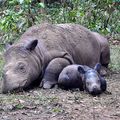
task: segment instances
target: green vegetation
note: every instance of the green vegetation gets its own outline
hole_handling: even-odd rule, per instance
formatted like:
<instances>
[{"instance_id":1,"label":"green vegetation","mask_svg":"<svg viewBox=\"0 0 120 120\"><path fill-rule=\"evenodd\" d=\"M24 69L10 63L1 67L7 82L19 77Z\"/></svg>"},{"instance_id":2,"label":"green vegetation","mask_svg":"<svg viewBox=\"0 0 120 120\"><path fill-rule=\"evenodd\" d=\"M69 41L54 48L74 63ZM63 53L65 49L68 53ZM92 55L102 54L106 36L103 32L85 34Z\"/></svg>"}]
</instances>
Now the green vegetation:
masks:
<instances>
[{"instance_id":1,"label":"green vegetation","mask_svg":"<svg viewBox=\"0 0 120 120\"><path fill-rule=\"evenodd\" d=\"M111 60L110 67L113 71L114 70L120 71L120 47L118 46L114 46L116 45L112 46L111 47Z\"/></svg>"},{"instance_id":2,"label":"green vegetation","mask_svg":"<svg viewBox=\"0 0 120 120\"><path fill-rule=\"evenodd\" d=\"M100 33L111 35L114 37L119 37L120 25L120 9L119 2L115 2L111 0L84 0L67 0L67 2L61 3L56 2L48 4L39 3L37 0L7 0L9 1L1 2L0 11L0 20L1 18L0 25L0 29L3 33L3 43L7 41L12 41L16 40L19 35L24 32L27 28L35 24L41 23L43 20L54 23L78 23L83 25L89 28L94 31L96 31ZM43 11L44 8L44 13Z\"/></svg>"},{"instance_id":3,"label":"green vegetation","mask_svg":"<svg viewBox=\"0 0 120 120\"><path fill-rule=\"evenodd\" d=\"M94 31L96 31L102 34L113 37L113 38L118 39L120 38L120 6L118 1L112 0L65 0L67 1L62 3L56 2L53 3L51 2L47 4L41 3L40 4L39 0L0 0L0 51L2 51L3 47L6 42L12 42L17 41L20 35L29 27L35 24L37 24L45 21L52 23L77 23L82 25ZM113 55L111 62L112 60L110 67L114 69L119 69L119 63L116 63L116 57L114 62L114 57L115 57L113 53L112 56ZM0 71L2 70L3 62L1 55L0 56ZM114 51L113 48L112 51ZM48 0L51 1L53 0ZM118 49L120 48L115 48ZM1 78L1 73L0 76Z\"/></svg>"}]
</instances>

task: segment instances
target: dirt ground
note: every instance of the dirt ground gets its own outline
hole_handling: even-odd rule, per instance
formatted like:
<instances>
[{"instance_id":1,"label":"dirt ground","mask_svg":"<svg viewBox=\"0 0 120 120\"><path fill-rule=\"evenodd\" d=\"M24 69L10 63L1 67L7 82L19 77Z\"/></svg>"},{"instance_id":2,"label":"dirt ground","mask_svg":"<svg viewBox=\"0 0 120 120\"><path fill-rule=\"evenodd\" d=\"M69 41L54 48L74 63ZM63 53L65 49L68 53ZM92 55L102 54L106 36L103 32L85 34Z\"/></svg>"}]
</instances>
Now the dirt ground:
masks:
<instances>
[{"instance_id":1,"label":"dirt ground","mask_svg":"<svg viewBox=\"0 0 120 120\"><path fill-rule=\"evenodd\" d=\"M106 77L108 85L108 87L107 91L111 92L111 94L109 93L104 93L98 97L94 97L85 92L81 92L78 90L67 91L59 89L55 89L45 90L39 88L37 89L32 90L28 92L23 92L15 94L8 94L6 95L0 94L0 120L120 120L120 73L114 73L107 77Z\"/></svg>"},{"instance_id":2,"label":"dirt ground","mask_svg":"<svg viewBox=\"0 0 120 120\"><path fill-rule=\"evenodd\" d=\"M118 73L113 73L106 77L107 82L108 86L107 91L110 93L104 93L102 94L98 97L94 97L85 92L80 92L80 91L76 89L76 90L67 91L59 89L52 89L48 90L40 89L40 88L32 90L28 92L24 92L13 94L9 94L3 95L5 94L0 94L0 120L120 120L120 72L116 72ZM111 46L111 65L110 67L117 69L120 67L120 47L119 49L120 42L116 41L118 42L113 42L116 44L112 44L115 46ZM2 66L1 65L0 70L1 71L2 70ZM1 79L0 81L0 87L1 85Z\"/></svg>"}]
</instances>

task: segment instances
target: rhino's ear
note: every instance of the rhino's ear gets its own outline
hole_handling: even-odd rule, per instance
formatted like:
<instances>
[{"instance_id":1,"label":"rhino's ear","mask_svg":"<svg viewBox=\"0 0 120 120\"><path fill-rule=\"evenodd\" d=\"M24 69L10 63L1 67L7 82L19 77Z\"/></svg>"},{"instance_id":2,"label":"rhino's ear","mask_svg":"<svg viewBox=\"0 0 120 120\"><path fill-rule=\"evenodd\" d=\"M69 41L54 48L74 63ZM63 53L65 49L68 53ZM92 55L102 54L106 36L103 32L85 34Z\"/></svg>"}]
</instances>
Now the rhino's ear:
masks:
<instances>
[{"instance_id":1,"label":"rhino's ear","mask_svg":"<svg viewBox=\"0 0 120 120\"><path fill-rule=\"evenodd\" d=\"M33 40L29 42L25 47L26 49L30 51L34 50L38 43L38 40Z\"/></svg>"},{"instance_id":2,"label":"rhino's ear","mask_svg":"<svg viewBox=\"0 0 120 120\"><path fill-rule=\"evenodd\" d=\"M85 74L85 70L82 68L84 67L78 66L78 71L83 74Z\"/></svg>"},{"instance_id":3,"label":"rhino's ear","mask_svg":"<svg viewBox=\"0 0 120 120\"><path fill-rule=\"evenodd\" d=\"M99 73L101 68L101 64L99 63L97 63L94 68L94 70L95 70Z\"/></svg>"},{"instance_id":4,"label":"rhino's ear","mask_svg":"<svg viewBox=\"0 0 120 120\"><path fill-rule=\"evenodd\" d=\"M101 77L101 89L103 92L106 91L107 87L107 83L105 79Z\"/></svg>"}]
</instances>

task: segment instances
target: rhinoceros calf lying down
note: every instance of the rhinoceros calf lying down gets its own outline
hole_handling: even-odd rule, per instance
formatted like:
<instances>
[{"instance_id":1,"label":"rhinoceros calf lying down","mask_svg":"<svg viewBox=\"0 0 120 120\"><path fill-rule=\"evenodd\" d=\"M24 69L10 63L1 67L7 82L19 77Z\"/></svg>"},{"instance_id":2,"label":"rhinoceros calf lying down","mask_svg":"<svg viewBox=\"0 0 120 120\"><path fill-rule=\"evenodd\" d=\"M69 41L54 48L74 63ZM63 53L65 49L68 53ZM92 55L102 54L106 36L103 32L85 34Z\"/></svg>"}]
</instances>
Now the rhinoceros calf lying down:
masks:
<instances>
[{"instance_id":1,"label":"rhinoceros calf lying down","mask_svg":"<svg viewBox=\"0 0 120 120\"><path fill-rule=\"evenodd\" d=\"M59 76L58 80L58 84L61 88L66 89L79 88L81 90L85 90L89 93L93 95L98 95L105 91L107 87L107 85L106 80L102 77L101 76L99 73L100 69L101 69L101 65L100 64L96 64L93 70L92 68L91 68L85 65L80 65L74 64L76 65L69 65L63 69Z\"/></svg>"},{"instance_id":2,"label":"rhinoceros calf lying down","mask_svg":"<svg viewBox=\"0 0 120 120\"><path fill-rule=\"evenodd\" d=\"M96 63L101 62L102 66L107 67L109 63L110 57L109 46L107 40L103 37L97 33L93 32L92 32L86 28L76 24L55 24L53 25L45 23L43 24L37 25L30 28L22 35L18 43L8 47L4 55L5 57L5 63L3 77L2 93L6 93L9 91L17 90L21 89L25 90L31 88L35 86L39 86L40 83L44 74L44 72L47 68L48 73L52 72L53 78L48 79L44 79L44 82L42 82L43 87L47 88L51 88L56 82L57 81L54 74L59 74L63 68L69 64L73 64L74 63L76 64L87 65L90 67L94 67ZM61 64L61 69L56 69L59 68L59 64ZM49 62L50 66L47 67L47 66ZM61 61L58 59L62 59ZM62 61L63 63L60 62Z\"/></svg>"}]
</instances>

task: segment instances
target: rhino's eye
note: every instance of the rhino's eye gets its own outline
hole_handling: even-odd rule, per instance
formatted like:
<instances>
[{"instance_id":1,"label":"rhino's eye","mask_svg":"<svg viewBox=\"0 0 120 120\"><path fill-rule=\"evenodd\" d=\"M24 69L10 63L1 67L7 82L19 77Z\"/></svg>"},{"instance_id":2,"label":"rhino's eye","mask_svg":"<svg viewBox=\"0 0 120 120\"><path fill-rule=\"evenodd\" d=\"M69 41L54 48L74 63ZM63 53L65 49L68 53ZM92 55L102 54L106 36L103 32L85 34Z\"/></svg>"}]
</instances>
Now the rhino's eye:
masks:
<instances>
[{"instance_id":1,"label":"rhino's eye","mask_svg":"<svg viewBox=\"0 0 120 120\"><path fill-rule=\"evenodd\" d=\"M26 71L26 65L22 63L18 63L17 71L18 70L20 72L25 73Z\"/></svg>"}]
</instances>

